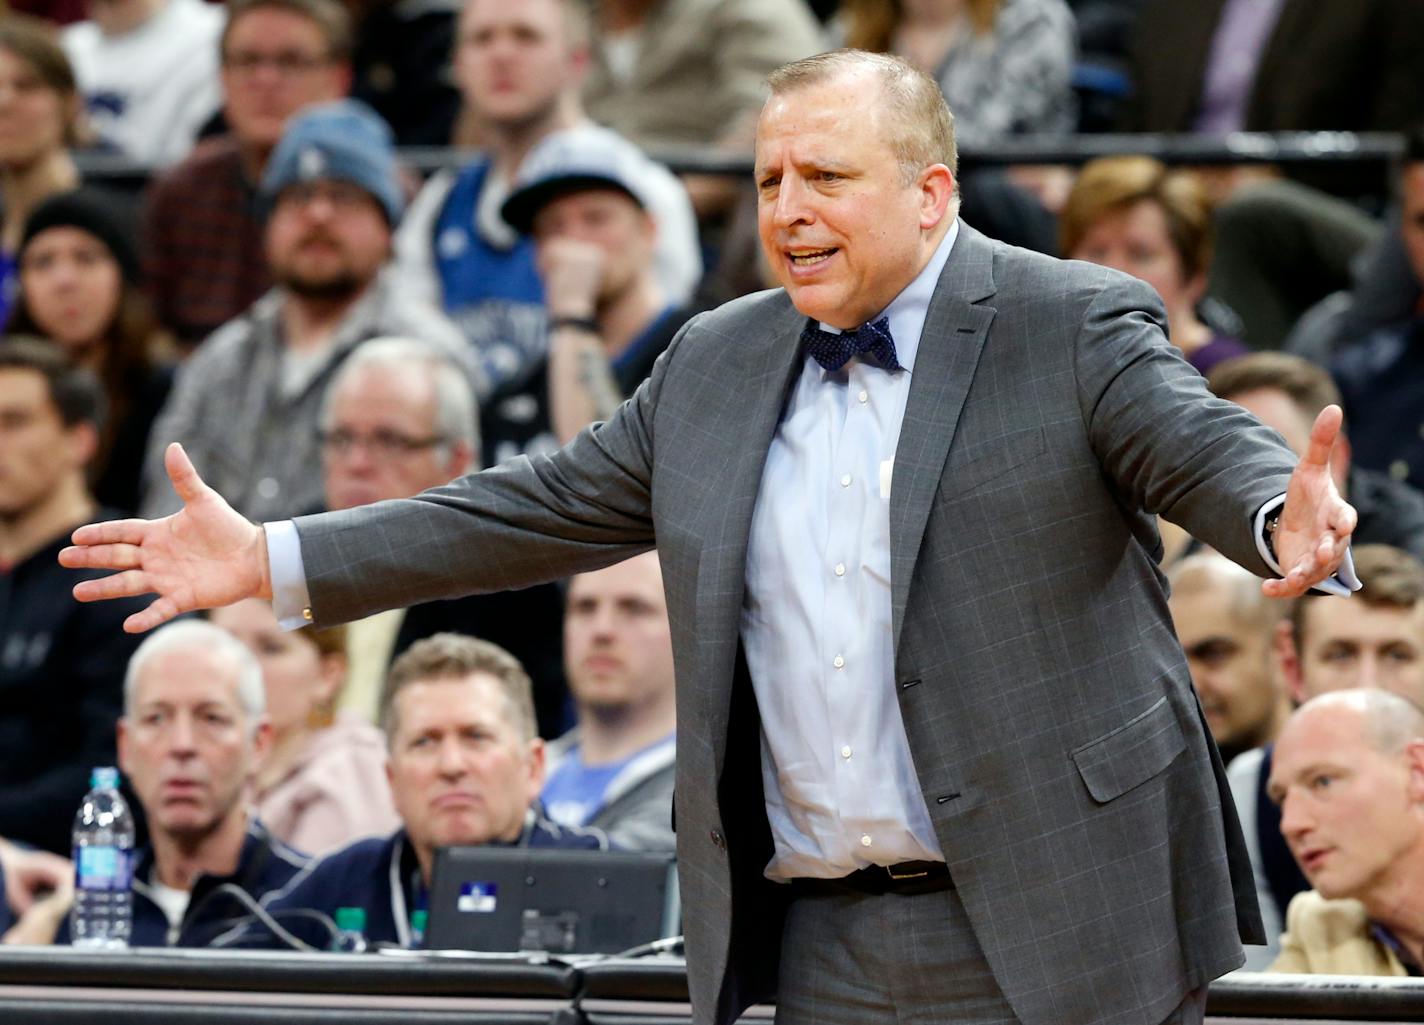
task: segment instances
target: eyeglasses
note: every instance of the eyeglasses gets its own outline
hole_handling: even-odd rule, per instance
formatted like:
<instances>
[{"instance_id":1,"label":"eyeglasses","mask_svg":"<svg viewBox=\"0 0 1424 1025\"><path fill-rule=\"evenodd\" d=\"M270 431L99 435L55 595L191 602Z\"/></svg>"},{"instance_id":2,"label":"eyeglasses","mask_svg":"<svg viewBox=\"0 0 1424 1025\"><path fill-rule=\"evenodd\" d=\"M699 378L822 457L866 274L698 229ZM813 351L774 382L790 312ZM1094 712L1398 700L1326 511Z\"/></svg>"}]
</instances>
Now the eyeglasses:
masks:
<instances>
[{"instance_id":1,"label":"eyeglasses","mask_svg":"<svg viewBox=\"0 0 1424 1025\"><path fill-rule=\"evenodd\" d=\"M359 445L377 459L391 460L442 444L448 439L438 435L421 438L415 438L393 431L379 430L363 436L345 428L321 432L319 436L321 446L328 455L344 457Z\"/></svg>"},{"instance_id":2,"label":"eyeglasses","mask_svg":"<svg viewBox=\"0 0 1424 1025\"><path fill-rule=\"evenodd\" d=\"M311 181L299 181L284 188L278 195L276 204L304 209L319 199L324 200L338 211L351 211L367 206L378 206L378 201L362 187L346 181L329 179L320 179Z\"/></svg>"},{"instance_id":3,"label":"eyeglasses","mask_svg":"<svg viewBox=\"0 0 1424 1025\"><path fill-rule=\"evenodd\" d=\"M265 67L269 67L284 77L294 77L312 72L331 63L329 56L316 56L294 51L287 51L271 54L246 51L237 51L224 54L222 60L223 67L237 74L253 74Z\"/></svg>"}]
</instances>

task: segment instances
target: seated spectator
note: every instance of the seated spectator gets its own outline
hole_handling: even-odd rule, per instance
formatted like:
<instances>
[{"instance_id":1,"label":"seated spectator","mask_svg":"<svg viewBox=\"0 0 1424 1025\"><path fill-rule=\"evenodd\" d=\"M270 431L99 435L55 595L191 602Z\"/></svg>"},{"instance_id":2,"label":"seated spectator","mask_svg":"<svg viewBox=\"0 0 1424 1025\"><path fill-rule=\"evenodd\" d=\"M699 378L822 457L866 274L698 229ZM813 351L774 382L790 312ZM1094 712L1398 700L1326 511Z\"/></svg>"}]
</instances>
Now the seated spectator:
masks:
<instances>
[{"instance_id":1,"label":"seated spectator","mask_svg":"<svg viewBox=\"0 0 1424 1025\"><path fill-rule=\"evenodd\" d=\"M961 148L981 148L1007 136L1024 133L1063 134L1074 131L1077 110L1072 89L1076 34L1072 10L1062 0L846 0L841 4L840 31L831 33L831 44L899 55L937 80L954 116L956 138Z\"/></svg>"},{"instance_id":2,"label":"seated spectator","mask_svg":"<svg viewBox=\"0 0 1424 1025\"><path fill-rule=\"evenodd\" d=\"M1271 800L1280 806L1281 831L1313 888L1291 900L1280 955L1270 970L1297 973L1400 976L1424 974L1424 910L1418 898L1424 891L1424 712L1399 695L1377 690L1357 690L1319 696L1296 711L1277 740L1268 789Z\"/></svg>"},{"instance_id":3,"label":"seated spectator","mask_svg":"<svg viewBox=\"0 0 1424 1025\"><path fill-rule=\"evenodd\" d=\"M671 821L674 768L676 714L671 640L659 561L652 551L597 572L578 575L571 580L564 626L567 674L577 710L577 726L549 746L550 766L542 797L550 818L564 825L598 827L620 848L673 851L675 842Z\"/></svg>"},{"instance_id":4,"label":"seated spectator","mask_svg":"<svg viewBox=\"0 0 1424 1025\"><path fill-rule=\"evenodd\" d=\"M67 903L66 891L73 886L74 869L71 862L50 853L21 847L0 837L0 943L22 944L32 942L27 930L13 927L18 919L22 919L35 905L48 900L58 899Z\"/></svg>"},{"instance_id":5,"label":"seated spectator","mask_svg":"<svg viewBox=\"0 0 1424 1025\"><path fill-rule=\"evenodd\" d=\"M1345 399L1345 411L1351 422L1355 458L1360 464L1424 490L1424 305L1420 305L1418 288L1424 288L1424 129L1409 136L1399 181L1401 210L1400 233L1410 272L1417 286L1409 312L1376 327L1363 336L1351 340L1340 350L1330 368Z\"/></svg>"},{"instance_id":6,"label":"seated spectator","mask_svg":"<svg viewBox=\"0 0 1424 1025\"><path fill-rule=\"evenodd\" d=\"M650 162L610 133L570 132L546 139L525 161L513 192L502 208L505 219L520 232L533 237L549 323L548 365L526 382L526 392L538 405L534 417L509 417L506 403L496 403L484 418L482 435L495 463L530 447L539 434L551 431L556 444L565 444L590 423L607 419L650 373L653 364L691 314L669 301L658 278L655 261L658 231L643 184L649 177Z\"/></svg>"},{"instance_id":7,"label":"seated spectator","mask_svg":"<svg viewBox=\"0 0 1424 1025\"><path fill-rule=\"evenodd\" d=\"M346 94L350 84L351 31L346 9L338 0L229 0L227 21L218 43L226 134L203 142L189 156L154 181L148 192L143 228L145 279L157 316L183 346L192 347L253 304L272 284L263 247L263 224L256 213L258 184L289 119L306 105L335 100Z\"/></svg>"},{"instance_id":8,"label":"seated spectator","mask_svg":"<svg viewBox=\"0 0 1424 1025\"><path fill-rule=\"evenodd\" d=\"M1208 386L1217 396L1238 403L1280 434L1295 453L1305 455L1314 419L1329 404L1341 404L1341 396L1327 372L1299 357L1281 353L1257 353L1219 363L1208 376ZM1424 495L1409 485L1354 463L1350 438L1342 432L1331 451L1332 473L1337 489L1355 508L1359 517L1352 541L1357 544L1389 544L1424 560Z\"/></svg>"},{"instance_id":9,"label":"seated spectator","mask_svg":"<svg viewBox=\"0 0 1424 1025\"><path fill-rule=\"evenodd\" d=\"M311 929L311 922L284 914L301 908L333 916L339 907L363 907L367 942L413 946L409 914L426 906L436 847L463 845L608 849L608 838L599 831L562 827L544 817L537 798L544 776L545 750L535 733L529 679L514 658L490 643L451 634L440 634L417 643L393 665L383 700L382 722L388 742L388 776L404 826L386 839L360 841L313 863L281 890L264 897L263 906L293 933L325 948L330 936ZM249 925L239 936L244 946L253 941L257 928Z\"/></svg>"},{"instance_id":10,"label":"seated spectator","mask_svg":"<svg viewBox=\"0 0 1424 1025\"><path fill-rule=\"evenodd\" d=\"M223 8L198 0L100 0L89 4L91 19L65 28L60 39L75 72L99 144L147 165L164 166L187 155L204 124L215 114L221 104L217 44L225 20Z\"/></svg>"},{"instance_id":11,"label":"seated spectator","mask_svg":"<svg viewBox=\"0 0 1424 1025\"><path fill-rule=\"evenodd\" d=\"M72 362L93 372L104 385L107 413L92 474L95 498L103 505L131 514L137 510L143 462L153 422L169 395L173 376L167 336L158 325L138 284L138 258L123 225L100 196L80 190L56 195L39 206L27 222L19 255L19 297L6 330L11 332L40 335L60 344Z\"/></svg>"},{"instance_id":12,"label":"seated spectator","mask_svg":"<svg viewBox=\"0 0 1424 1025\"><path fill-rule=\"evenodd\" d=\"M389 131L362 103L342 101L310 108L293 119L268 164L259 196L268 212L264 242L277 287L202 344L180 371L171 398L152 431L143 508L145 517L166 515L180 506L163 472L164 449L173 441L182 442L200 473L241 513L254 519L281 519L319 509L323 503L320 477L313 472L319 457L318 417L323 390L342 361L362 341L385 334L408 334L460 357L468 350L457 332L438 312L404 296L387 270L393 228L403 208Z\"/></svg>"},{"instance_id":13,"label":"seated spectator","mask_svg":"<svg viewBox=\"0 0 1424 1025\"><path fill-rule=\"evenodd\" d=\"M647 149L712 146L744 153L752 147L756 117L763 102L765 77L777 67L820 51L821 30L802 0L598 0L592 5L595 29L583 97L592 118ZM736 182L727 176L688 176L687 187L700 217L724 213L736 195Z\"/></svg>"},{"instance_id":14,"label":"seated spectator","mask_svg":"<svg viewBox=\"0 0 1424 1025\"><path fill-rule=\"evenodd\" d=\"M1272 655L1276 628L1285 610L1283 603L1262 595L1259 578L1214 552L1201 552L1179 561L1167 572L1171 590L1169 605L1177 635L1185 653L1192 681L1210 730L1224 761L1272 741L1292 708Z\"/></svg>"},{"instance_id":15,"label":"seated spectator","mask_svg":"<svg viewBox=\"0 0 1424 1025\"><path fill-rule=\"evenodd\" d=\"M413 496L468 472L479 462L475 405L468 380L450 360L422 343L407 339L379 339L361 344L343 365L328 387L321 410L322 460L327 508L336 510ZM348 679L339 707L371 723L378 719L381 688L393 660L418 640L444 631L477 635L501 646L518 659L532 678L536 714L540 736L555 737L567 726L567 693L563 679L561 631L562 594L554 583L512 592L474 595L392 610L349 624L347 629Z\"/></svg>"},{"instance_id":16,"label":"seated spectator","mask_svg":"<svg viewBox=\"0 0 1424 1025\"><path fill-rule=\"evenodd\" d=\"M0 19L0 116L8 128L0 136L0 322L7 320L18 289L16 256L30 212L47 197L79 186L81 176L67 148L74 140L81 102L71 67L61 48L42 24L20 16Z\"/></svg>"},{"instance_id":17,"label":"seated spectator","mask_svg":"<svg viewBox=\"0 0 1424 1025\"><path fill-rule=\"evenodd\" d=\"M391 126L398 146L450 146L462 101L451 68L460 0L345 0L354 21L353 79L350 96L366 102Z\"/></svg>"},{"instance_id":18,"label":"seated spectator","mask_svg":"<svg viewBox=\"0 0 1424 1025\"><path fill-rule=\"evenodd\" d=\"M345 680L345 628L282 630L266 601L251 599L211 612L209 620L237 638L256 658L262 670L268 717L272 725L272 744L253 774L250 802L270 834L296 849L316 856L362 837L390 832L398 823L384 769L384 739L374 726L349 713L336 714L336 703Z\"/></svg>"},{"instance_id":19,"label":"seated spectator","mask_svg":"<svg viewBox=\"0 0 1424 1025\"><path fill-rule=\"evenodd\" d=\"M1277 630L1276 647L1279 671L1296 705L1329 691L1360 688L1389 690L1417 704L1424 703L1424 564L1402 551L1379 545L1360 545L1354 549L1355 570L1364 587L1349 600L1312 592L1297 600ZM1251 857L1263 919L1272 942L1263 948L1247 947L1247 967L1258 971L1271 963L1286 910L1293 896L1309 887L1282 839L1279 809L1265 795L1273 760L1271 745L1241 754L1228 765L1228 777Z\"/></svg>"},{"instance_id":20,"label":"seated spectator","mask_svg":"<svg viewBox=\"0 0 1424 1025\"><path fill-rule=\"evenodd\" d=\"M1169 338L1195 368L1204 375L1221 360L1247 352L1239 341L1219 335L1197 317L1196 307L1203 295L1212 253L1210 203L1199 181L1189 171L1171 170L1150 157L1107 157L1089 162L1078 175L1061 214L1061 251L1067 258L1084 260L1120 270L1151 285L1163 300L1168 317Z\"/></svg>"},{"instance_id":21,"label":"seated spectator","mask_svg":"<svg viewBox=\"0 0 1424 1025\"><path fill-rule=\"evenodd\" d=\"M1253 351L1280 349L1290 338L1294 344L1299 321L1320 302L1351 285L1357 263L1383 232L1380 223L1355 204L1299 182L1277 178L1267 178L1235 189L1216 206L1214 254L1206 288L1208 298L1222 303L1241 318L1241 338Z\"/></svg>"},{"instance_id":22,"label":"seated spectator","mask_svg":"<svg viewBox=\"0 0 1424 1025\"><path fill-rule=\"evenodd\" d=\"M1417 55L1424 46L1424 6L1409 0L1371 0L1322 6L1309 0L1290 0L1261 4L1237 0L1214 0L1207 4L1183 3L1179 0L1147 0L1140 14L1131 59L1132 90L1125 114L1124 131L1193 132L1216 135L1237 131L1401 131L1414 125L1424 107L1424 77L1418 74Z\"/></svg>"},{"instance_id":23,"label":"seated spectator","mask_svg":"<svg viewBox=\"0 0 1424 1025\"><path fill-rule=\"evenodd\" d=\"M435 174L415 200L397 238L397 260L406 294L423 297L441 306L469 338L494 395L478 394L488 411L509 399L511 419L528 407L524 381L542 365L548 349L542 288L535 264L534 245L503 220L500 211L524 163L540 143L557 133L578 132L607 135L584 117L578 92L588 61L588 14L583 0L530 0L516 5L497 0L470 0L462 9L455 67L465 101L482 123L487 152L456 172ZM684 188L664 167L644 161L641 188L659 228L653 263L670 302L684 302L701 276L701 262L693 213ZM607 142L633 154L638 152L625 140Z\"/></svg>"},{"instance_id":24,"label":"seated spectator","mask_svg":"<svg viewBox=\"0 0 1424 1025\"><path fill-rule=\"evenodd\" d=\"M130 659L125 679L125 711L118 728L119 763L138 799L149 828L149 845L134 852L132 946L205 946L234 919L246 912L247 904L228 887L239 889L255 900L289 882L308 861L275 838L248 812L245 795L254 772L272 743L271 725L265 714L261 668L245 647L226 632L201 620L179 620L151 634ZM69 943L69 922L54 921L56 943Z\"/></svg>"},{"instance_id":25,"label":"seated spectator","mask_svg":"<svg viewBox=\"0 0 1424 1025\"><path fill-rule=\"evenodd\" d=\"M70 590L76 583L102 574L61 568L56 558L73 529L95 515L112 515L98 509L86 485L85 473L99 445L102 398L99 382L88 372L71 366L57 347L38 340L13 337L0 341L0 517L0 581L5 599L0 605L0 836L62 854L69 852L73 817L88 789L91 768L114 760L114 724L121 712L123 668L139 639L122 631L124 615L140 610L144 602L125 600L114 610L75 601Z\"/></svg>"}]
</instances>

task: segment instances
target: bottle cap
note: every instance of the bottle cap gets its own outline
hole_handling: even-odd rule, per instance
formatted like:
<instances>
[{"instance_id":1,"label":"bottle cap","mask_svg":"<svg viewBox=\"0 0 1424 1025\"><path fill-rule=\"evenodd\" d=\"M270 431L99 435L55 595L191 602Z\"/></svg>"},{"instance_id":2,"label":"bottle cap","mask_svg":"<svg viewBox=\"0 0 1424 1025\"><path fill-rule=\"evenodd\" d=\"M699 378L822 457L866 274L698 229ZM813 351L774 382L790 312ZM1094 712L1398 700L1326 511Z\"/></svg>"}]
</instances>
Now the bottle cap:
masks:
<instances>
[{"instance_id":1,"label":"bottle cap","mask_svg":"<svg viewBox=\"0 0 1424 1025\"><path fill-rule=\"evenodd\" d=\"M364 932L366 914L363 907L339 907L335 913L335 920L337 928L342 931Z\"/></svg>"},{"instance_id":2,"label":"bottle cap","mask_svg":"<svg viewBox=\"0 0 1424 1025\"><path fill-rule=\"evenodd\" d=\"M106 766L92 768L90 784L91 788L117 788L119 776L117 768Z\"/></svg>"}]
</instances>

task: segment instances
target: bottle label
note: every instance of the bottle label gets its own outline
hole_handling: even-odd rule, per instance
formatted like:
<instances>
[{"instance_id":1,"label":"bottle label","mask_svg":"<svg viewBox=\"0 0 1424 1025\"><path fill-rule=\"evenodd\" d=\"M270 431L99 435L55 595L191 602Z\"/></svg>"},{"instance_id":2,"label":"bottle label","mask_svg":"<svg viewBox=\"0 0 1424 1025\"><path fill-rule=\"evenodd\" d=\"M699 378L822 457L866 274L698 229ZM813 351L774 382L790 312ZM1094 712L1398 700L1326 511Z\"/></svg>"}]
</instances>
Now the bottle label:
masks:
<instances>
[{"instance_id":1,"label":"bottle label","mask_svg":"<svg viewBox=\"0 0 1424 1025\"><path fill-rule=\"evenodd\" d=\"M79 889L93 891L124 891L130 889L132 874L132 851L110 846L85 846L75 848L76 884Z\"/></svg>"}]
</instances>

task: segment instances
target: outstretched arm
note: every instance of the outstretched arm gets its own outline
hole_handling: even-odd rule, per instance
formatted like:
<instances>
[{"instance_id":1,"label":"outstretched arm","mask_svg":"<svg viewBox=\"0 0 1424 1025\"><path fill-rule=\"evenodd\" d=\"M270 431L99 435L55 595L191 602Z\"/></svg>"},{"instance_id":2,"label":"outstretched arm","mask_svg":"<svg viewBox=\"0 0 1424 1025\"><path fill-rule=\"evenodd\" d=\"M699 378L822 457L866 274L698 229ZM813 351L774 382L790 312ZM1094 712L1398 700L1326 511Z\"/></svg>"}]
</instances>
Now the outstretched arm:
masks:
<instances>
[{"instance_id":1,"label":"outstretched arm","mask_svg":"<svg viewBox=\"0 0 1424 1025\"><path fill-rule=\"evenodd\" d=\"M223 498L201 480L180 445L174 443L165 452L165 468L184 507L172 515L156 520L131 519L91 524L77 529L72 537L73 545L60 551L60 563L68 567L116 570L112 576L77 583L73 592L78 601L87 601L152 594L157 597L146 609L125 619L124 629L132 634L149 630L185 612L227 605L247 597L272 597L264 530L238 514Z\"/></svg>"},{"instance_id":2,"label":"outstretched arm","mask_svg":"<svg viewBox=\"0 0 1424 1025\"><path fill-rule=\"evenodd\" d=\"M1330 452L1339 435L1343 417L1339 406L1331 405L1322 410L1314 423L1308 447L1291 476L1273 538L1274 551L1284 577L1262 581L1262 590L1268 597L1279 598L1297 597L1337 572L1348 548L1349 540L1357 521L1356 511L1339 495L1330 472Z\"/></svg>"}]
</instances>

